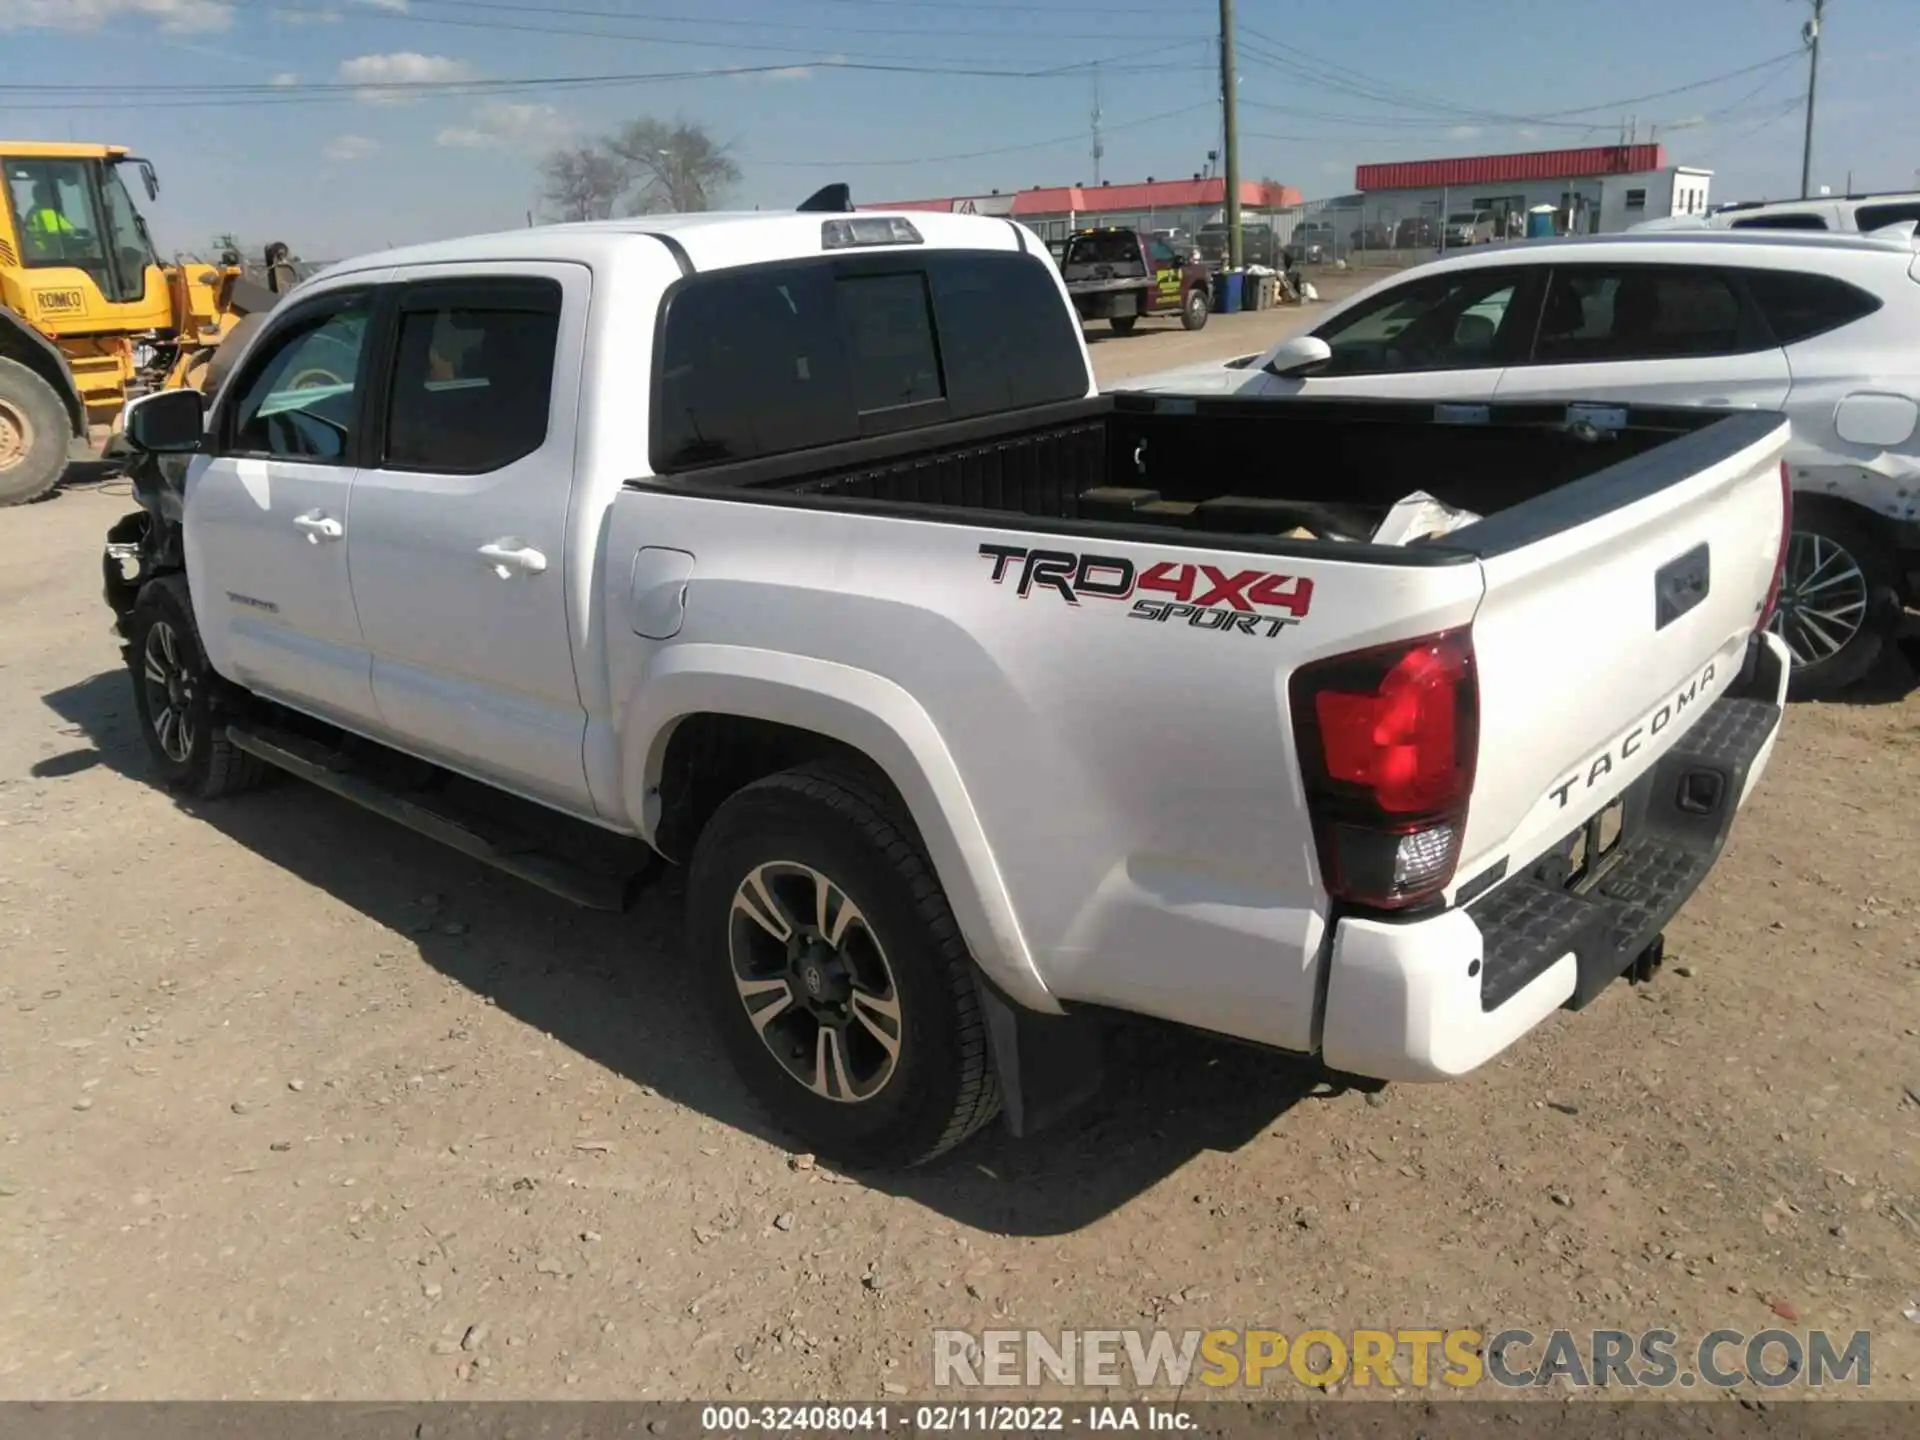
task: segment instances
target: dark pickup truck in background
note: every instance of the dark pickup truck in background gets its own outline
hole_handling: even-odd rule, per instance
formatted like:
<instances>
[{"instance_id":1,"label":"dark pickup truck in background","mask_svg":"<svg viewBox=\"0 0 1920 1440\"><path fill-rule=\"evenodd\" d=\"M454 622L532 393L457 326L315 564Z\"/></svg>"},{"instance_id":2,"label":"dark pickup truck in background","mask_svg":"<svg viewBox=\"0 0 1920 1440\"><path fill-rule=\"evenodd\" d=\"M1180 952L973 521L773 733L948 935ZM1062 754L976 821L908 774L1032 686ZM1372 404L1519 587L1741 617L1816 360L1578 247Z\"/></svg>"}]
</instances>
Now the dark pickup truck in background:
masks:
<instances>
[{"instance_id":1,"label":"dark pickup truck in background","mask_svg":"<svg viewBox=\"0 0 1920 1440\"><path fill-rule=\"evenodd\" d=\"M1185 330L1203 329L1212 307L1209 269L1186 258L1158 237L1145 235L1132 228L1115 227L1077 232L1068 239L1061 261L1062 276L1076 312L1082 321L1106 319L1117 334L1130 333L1141 316L1178 315Z\"/></svg>"}]
</instances>

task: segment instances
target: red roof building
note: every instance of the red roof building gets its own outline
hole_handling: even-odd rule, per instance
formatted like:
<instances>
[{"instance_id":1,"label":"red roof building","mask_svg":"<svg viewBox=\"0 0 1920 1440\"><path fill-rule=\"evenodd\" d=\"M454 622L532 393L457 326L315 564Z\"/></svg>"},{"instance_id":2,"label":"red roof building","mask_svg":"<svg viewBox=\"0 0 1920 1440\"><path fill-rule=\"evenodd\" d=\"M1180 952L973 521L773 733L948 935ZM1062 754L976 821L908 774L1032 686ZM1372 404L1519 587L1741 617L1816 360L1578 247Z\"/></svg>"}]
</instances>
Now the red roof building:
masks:
<instances>
[{"instance_id":1,"label":"red roof building","mask_svg":"<svg viewBox=\"0 0 1920 1440\"><path fill-rule=\"evenodd\" d=\"M1223 177L1088 186L1036 187L1015 192L996 192L986 196L963 196L860 205L861 210L954 211L1013 216L1017 218L1073 216L1095 218L1103 214L1173 211L1224 207L1227 187ZM1301 194L1294 187L1255 181L1241 182L1241 205L1248 210L1275 210L1301 204Z\"/></svg>"},{"instance_id":2,"label":"red roof building","mask_svg":"<svg viewBox=\"0 0 1920 1440\"><path fill-rule=\"evenodd\" d=\"M1387 162L1357 166L1354 189L1362 192L1483 186L1534 181L1556 181L1647 173L1667 169L1665 146L1657 144L1631 144L1427 160Z\"/></svg>"}]
</instances>

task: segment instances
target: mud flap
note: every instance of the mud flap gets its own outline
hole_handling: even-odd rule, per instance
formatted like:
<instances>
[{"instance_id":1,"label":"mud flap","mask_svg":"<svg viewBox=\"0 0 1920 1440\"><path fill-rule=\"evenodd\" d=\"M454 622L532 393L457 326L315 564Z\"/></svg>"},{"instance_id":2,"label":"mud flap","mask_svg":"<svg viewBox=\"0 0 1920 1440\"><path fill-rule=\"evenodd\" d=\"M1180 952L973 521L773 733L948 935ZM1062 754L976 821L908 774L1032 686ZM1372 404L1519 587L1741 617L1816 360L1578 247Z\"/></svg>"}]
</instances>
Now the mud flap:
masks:
<instances>
[{"instance_id":1,"label":"mud flap","mask_svg":"<svg viewBox=\"0 0 1920 1440\"><path fill-rule=\"evenodd\" d=\"M1052 1125L1090 1099L1104 1084L1103 1038L1099 1021L1083 1015L1053 1016L1031 1011L1008 1000L975 968L974 977L987 1023L990 1051L1002 1093L1004 1118L1010 1134L1022 1139Z\"/></svg>"}]
</instances>

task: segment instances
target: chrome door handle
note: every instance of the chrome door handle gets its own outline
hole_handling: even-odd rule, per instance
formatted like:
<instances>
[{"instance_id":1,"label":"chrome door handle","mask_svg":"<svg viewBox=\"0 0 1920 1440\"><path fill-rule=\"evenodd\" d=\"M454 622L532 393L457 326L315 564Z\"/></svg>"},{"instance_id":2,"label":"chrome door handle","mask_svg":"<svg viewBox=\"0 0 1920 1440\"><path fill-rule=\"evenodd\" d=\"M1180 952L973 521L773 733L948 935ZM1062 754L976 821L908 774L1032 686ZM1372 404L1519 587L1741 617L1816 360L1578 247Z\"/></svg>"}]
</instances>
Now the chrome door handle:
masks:
<instances>
[{"instance_id":1,"label":"chrome door handle","mask_svg":"<svg viewBox=\"0 0 1920 1440\"><path fill-rule=\"evenodd\" d=\"M515 570L529 574L540 574L547 568L547 558L543 553L531 547L518 544L515 540L509 538L479 546L477 553L488 562L501 578L509 578Z\"/></svg>"},{"instance_id":2,"label":"chrome door handle","mask_svg":"<svg viewBox=\"0 0 1920 1440\"><path fill-rule=\"evenodd\" d=\"M324 540L337 540L343 536L344 528L340 522L327 516L324 511L315 510L294 518L293 524L307 533L309 543L317 544Z\"/></svg>"}]
</instances>

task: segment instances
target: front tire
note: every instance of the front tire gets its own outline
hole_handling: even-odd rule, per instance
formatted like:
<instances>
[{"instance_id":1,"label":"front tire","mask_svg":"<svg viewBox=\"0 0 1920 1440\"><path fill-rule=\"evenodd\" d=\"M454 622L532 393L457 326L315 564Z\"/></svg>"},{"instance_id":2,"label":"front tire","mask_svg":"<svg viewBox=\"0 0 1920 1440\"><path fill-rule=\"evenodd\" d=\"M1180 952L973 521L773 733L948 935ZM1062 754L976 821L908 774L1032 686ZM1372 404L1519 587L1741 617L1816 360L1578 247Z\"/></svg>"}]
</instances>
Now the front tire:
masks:
<instances>
[{"instance_id":1,"label":"front tire","mask_svg":"<svg viewBox=\"0 0 1920 1440\"><path fill-rule=\"evenodd\" d=\"M1182 321L1183 327L1188 331L1197 331L1203 329L1208 321L1210 313L1210 302L1206 291L1200 288L1195 288L1189 292L1183 306Z\"/></svg>"},{"instance_id":2,"label":"front tire","mask_svg":"<svg viewBox=\"0 0 1920 1440\"><path fill-rule=\"evenodd\" d=\"M1822 502L1818 497L1797 497L1781 593L1770 627L1786 641L1794 660L1789 689L1793 700L1831 699L1865 678L1903 627L1902 585L1897 551L1881 527L1844 507Z\"/></svg>"},{"instance_id":3,"label":"front tire","mask_svg":"<svg viewBox=\"0 0 1920 1440\"><path fill-rule=\"evenodd\" d=\"M686 904L687 946L707 1006L739 1075L761 1106L806 1148L845 1162L888 1169L923 1163L958 1144L998 1113L999 1095L970 958L942 891L909 826L875 784L843 768L812 766L777 774L745 787L722 805L703 830L691 863Z\"/></svg>"},{"instance_id":4,"label":"front tire","mask_svg":"<svg viewBox=\"0 0 1920 1440\"><path fill-rule=\"evenodd\" d=\"M132 611L126 651L133 686L136 711L149 755L167 788L198 798L212 799L256 787L268 773L265 763L229 743L218 692L220 682L208 664L193 617L184 576L160 576L143 587Z\"/></svg>"},{"instance_id":5,"label":"front tire","mask_svg":"<svg viewBox=\"0 0 1920 1440\"><path fill-rule=\"evenodd\" d=\"M16 361L0 358L0 508L35 501L53 490L66 469L69 444L73 436L70 418L57 393L38 374Z\"/></svg>"},{"instance_id":6,"label":"front tire","mask_svg":"<svg viewBox=\"0 0 1920 1440\"><path fill-rule=\"evenodd\" d=\"M1130 334L1135 328L1139 317L1135 315L1111 316L1109 323L1113 332L1120 335Z\"/></svg>"}]
</instances>

